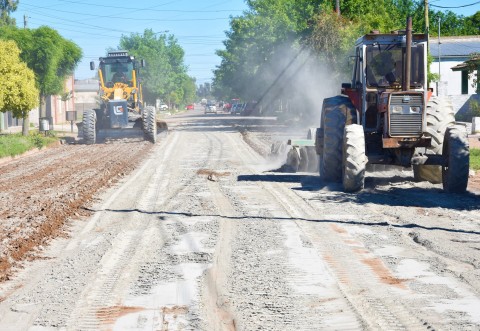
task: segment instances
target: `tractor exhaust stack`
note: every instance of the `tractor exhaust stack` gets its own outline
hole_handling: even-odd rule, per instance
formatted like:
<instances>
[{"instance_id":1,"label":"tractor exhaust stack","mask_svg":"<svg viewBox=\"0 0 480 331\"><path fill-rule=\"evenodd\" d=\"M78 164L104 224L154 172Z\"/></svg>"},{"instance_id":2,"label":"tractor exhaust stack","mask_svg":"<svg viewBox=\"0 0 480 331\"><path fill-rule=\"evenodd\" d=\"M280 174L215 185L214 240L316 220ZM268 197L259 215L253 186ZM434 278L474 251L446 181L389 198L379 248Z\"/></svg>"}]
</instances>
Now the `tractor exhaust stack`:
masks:
<instances>
[{"instance_id":1,"label":"tractor exhaust stack","mask_svg":"<svg viewBox=\"0 0 480 331\"><path fill-rule=\"evenodd\" d=\"M406 49L405 68L405 72L403 76L404 78L402 84L402 90L407 92L410 88L411 60L411 56L412 34L412 18L408 16L407 20L406 35Z\"/></svg>"}]
</instances>

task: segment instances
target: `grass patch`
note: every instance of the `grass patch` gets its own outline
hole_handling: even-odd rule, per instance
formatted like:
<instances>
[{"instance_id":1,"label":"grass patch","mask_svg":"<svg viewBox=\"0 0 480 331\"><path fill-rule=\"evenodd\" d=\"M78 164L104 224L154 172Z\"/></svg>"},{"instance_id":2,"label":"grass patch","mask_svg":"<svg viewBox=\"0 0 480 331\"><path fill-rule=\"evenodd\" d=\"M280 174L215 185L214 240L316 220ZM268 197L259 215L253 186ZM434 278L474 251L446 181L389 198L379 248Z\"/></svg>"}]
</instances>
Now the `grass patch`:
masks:
<instances>
[{"instance_id":1,"label":"grass patch","mask_svg":"<svg viewBox=\"0 0 480 331\"><path fill-rule=\"evenodd\" d=\"M480 149L475 148L471 148L473 149L470 149L470 168L474 169L475 170L480 170Z\"/></svg>"},{"instance_id":2,"label":"grass patch","mask_svg":"<svg viewBox=\"0 0 480 331\"><path fill-rule=\"evenodd\" d=\"M49 134L47 137L37 132L30 132L29 136L23 136L20 134L0 134L0 158L4 157L20 155L32 149L36 148L40 149L57 140L54 134Z\"/></svg>"}]
</instances>

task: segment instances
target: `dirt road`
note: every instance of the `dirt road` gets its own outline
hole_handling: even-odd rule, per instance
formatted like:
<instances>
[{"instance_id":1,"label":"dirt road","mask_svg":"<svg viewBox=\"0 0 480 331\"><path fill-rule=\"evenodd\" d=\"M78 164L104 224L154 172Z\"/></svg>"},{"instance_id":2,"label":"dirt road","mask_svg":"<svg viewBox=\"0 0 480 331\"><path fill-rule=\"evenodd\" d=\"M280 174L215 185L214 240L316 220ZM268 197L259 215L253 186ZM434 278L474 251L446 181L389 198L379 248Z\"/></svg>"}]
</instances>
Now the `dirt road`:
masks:
<instances>
[{"instance_id":1,"label":"dirt road","mask_svg":"<svg viewBox=\"0 0 480 331\"><path fill-rule=\"evenodd\" d=\"M4 281L0 287L0 330L246 330L480 330L480 197L477 191L462 195L444 194L437 185L411 182L412 173L388 169L368 175L365 191L357 194L342 193L339 186L322 184L315 175L306 173L290 174L271 172L281 164L266 156L271 139L289 134L272 119L239 118L222 114L205 115L197 110L169 120L170 131L154 146L141 142L122 142L93 146L64 146L1 165L0 195L1 241ZM22 256L42 258L20 263L15 253L34 240ZM45 233L53 240L40 240L43 227L53 230ZM109 181L111 187L103 192L99 188Z\"/></svg>"}]
</instances>

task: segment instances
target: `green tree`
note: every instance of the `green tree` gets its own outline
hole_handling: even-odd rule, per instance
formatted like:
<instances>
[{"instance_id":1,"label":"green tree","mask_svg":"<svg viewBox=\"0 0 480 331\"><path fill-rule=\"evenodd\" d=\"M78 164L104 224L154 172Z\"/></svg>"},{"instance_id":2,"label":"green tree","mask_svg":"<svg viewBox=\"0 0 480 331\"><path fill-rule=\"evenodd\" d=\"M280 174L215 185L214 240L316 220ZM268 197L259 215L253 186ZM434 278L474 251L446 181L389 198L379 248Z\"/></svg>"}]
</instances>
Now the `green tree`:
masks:
<instances>
[{"instance_id":1,"label":"green tree","mask_svg":"<svg viewBox=\"0 0 480 331\"><path fill-rule=\"evenodd\" d=\"M16 21L14 18L10 17L10 13L15 11L17 9L18 1L19 0L0 0L0 26L8 25L10 26L14 26L16 25Z\"/></svg>"},{"instance_id":2,"label":"green tree","mask_svg":"<svg viewBox=\"0 0 480 331\"><path fill-rule=\"evenodd\" d=\"M184 63L184 51L172 35L168 36L164 34L156 34L150 29L146 29L143 34L134 33L128 36L122 35L118 49L124 49L136 57L145 59L147 64L142 70L144 93L144 98L148 103L153 104L157 98L162 99L171 105L190 102L191 94L186 87L191 79L187 74L187 68Z\"/></svg>"},{"instance_id":3,"label":"green tree","mask_svg":"<svg viewBox=\"0 0 480 331\"><path fill-rule=\"evenodd\" d=\"M261 97L273 85L281 85L278 93L284 95L294 90L295 74L288 75L287 66L305 71L310 65L301 66L307 54L319 62L324 62L333 72L330 77L339 78L350 68L346 65L348 56L356 38L373 30L378 30L383 33L388 33L393 30L404 30L407 16L413 16L413 30L419 34L425 31L424 0L340 0L340 17L334 12L336 0L247 0L248 9L241 16L230 18L230 30L226 32L225 48L216 52L221 58L221 64L214 70L213 91L217 97L240 97L246 99ZM434 24L439 17L442 21L441 30L442 35L467 34L478 34L478 15L465 17L449 12L440 12L430 9L430 32L435 33Z\"/></svg>"},{"instance_id":4,"label":"green tree","mask_svg":"<svg viewBox=\"0 0 480 331\"><path fill-rule=\"evenodd\" d=\"M37 29L20 29L13 27L4 27L0 29L0 39L15 40L21 51L21 59L34 71L36 80L36 85L40 93L40 98L41 114L44 105L45 97L49 95L59 95L64 93L64 84L67 77L72 74L75 68L82 56L82 52L78 45L72 42L63 38L56 30L46 26L42 26Z\"/></svg>"},{"instance_id":5,"label":"green tree","mask_svg":"<svg viewBox=\"0 0 480 331\"><path fill-rule=\"evenodd\" d=\"M11 111L15 117L23 119L23 126L22 131L23 135L27 135L29 126L28 117L29 111L38 105L38 91L35 86L35 79L33 71L27 67L25 63L21 61L19 49L14 41L4 41L0 40L0 112Z\"/></svg>"}]
</instances>

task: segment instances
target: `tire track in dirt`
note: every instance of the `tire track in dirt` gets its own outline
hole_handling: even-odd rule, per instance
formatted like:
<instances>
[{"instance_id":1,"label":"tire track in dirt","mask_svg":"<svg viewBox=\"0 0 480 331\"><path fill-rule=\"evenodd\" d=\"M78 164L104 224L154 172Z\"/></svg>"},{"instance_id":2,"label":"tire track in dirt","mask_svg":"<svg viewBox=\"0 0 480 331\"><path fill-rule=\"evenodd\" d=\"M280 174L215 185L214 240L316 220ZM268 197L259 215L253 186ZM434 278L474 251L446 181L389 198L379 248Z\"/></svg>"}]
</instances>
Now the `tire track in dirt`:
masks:
<instances>
[{"instance_id":1,"label":"tire track in dirt","mask_svg":"<svg viewBox=\"0 0 480 331\"><path fill-rule=\"evenodd\" d=\"M381 260L370 254L361 243L357 243L351 238L342 238L343 234L339 227L331 223L329 227L321 226L316 226L302 220L315 219L319 217L318 212L302 199L289 189L278 183L273 183L266 181L262 181L258 184L273 197L284 209L290 216L305 238L309 238L309 240L327 263L330 274L338 279L337 286L348 301L349 308L343 308L342 316L350 310L354 311L363 325L373 330L386 330L426 329L432 326L419 319L407 309L393 299L393 292L387 288L391 286L406 290L402 280L397 279L384 265ZM351 329L354 324L344 324L340 323L328 325L337 329ZM328 222L335 221L340 215L321 215Z\"/></svg>"}]
</instances>

